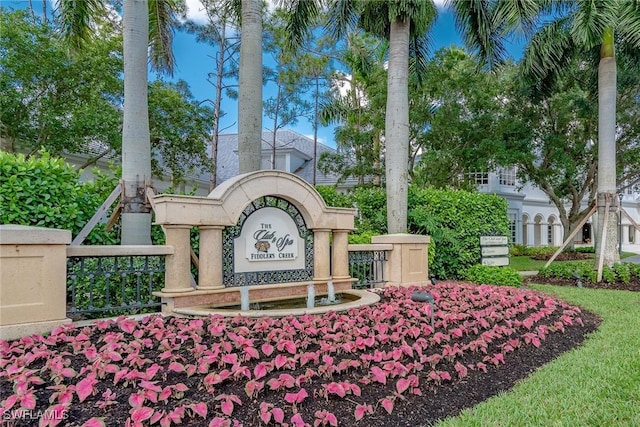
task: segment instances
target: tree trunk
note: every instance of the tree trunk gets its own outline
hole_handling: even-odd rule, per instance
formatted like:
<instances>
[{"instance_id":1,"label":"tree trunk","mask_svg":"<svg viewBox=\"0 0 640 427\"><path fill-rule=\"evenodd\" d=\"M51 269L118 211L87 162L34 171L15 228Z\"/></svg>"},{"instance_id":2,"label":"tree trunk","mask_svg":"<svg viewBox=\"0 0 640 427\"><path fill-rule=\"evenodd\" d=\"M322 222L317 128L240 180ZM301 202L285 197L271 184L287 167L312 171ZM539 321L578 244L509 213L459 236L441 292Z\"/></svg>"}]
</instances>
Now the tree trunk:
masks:
<instances>
[{"instance_id":1,"label":"tree trunk","mask_svg":"<svg viewBox=\"0 0 640 427\"><path fill-rule=\"evenodd\" d=\"M122 245L151 244L151 214L145 203L145 182L151 180L151 160L148 110L147 71L149 19L148 5L146 0L125 0L123 17L124 87L124 106L122 144L122 177L124 186L121 240Z\"/></svg>"},{"instance_id":2,"label":"tree trunk","mask_svg":"<svg viewBox=\"0 0 640 427\"><path fill-rule=\"evenodd\" d=\"M317 182L317 157L318 145L319 107L319 77L317 74L315 77L314 110L314 115L313 130L314 134L313 141L313 171L312 184L315 186Z\"/></svg>"},{"instance_id":3,"label":"tree trunk","mask_svg":"<svg viewBox=\"0 0 640 427\"><path fill-rule=\"evenodd\" d=\"M601 51L601 57L598 70L598 104L599 108L598 117L598 195L597 199L598 207L598 224L596 244L596 267L600 263L600 246L604 244L604 250L602 254L604 265L610 266L620 261L618 250L618 214L616 199L616 142L615 138L616 126L616 62L613 45L613 31L607 31L604 36ZM605 214L605 203L609 198L609 217L607 223L604 223ZM605 242L602 238L605 227L607 237Z\"/></svg>"},{"instance_id":4,"label":"tree trunk","mask_svg":"<svg viewBox=\"0 0 640 427\"><path fill-rule=\"evenodd\" d=\"M209 191L213 191L217 185L217 164L219 137L219 131L221 108L221 104L223 87L223 78L225 57L226 45L226 23L223 19L222 24L219 50L217 60L217 72L215 88L216 91L214 105L214 120L212 134L211 161L211 174ZM222 18L226 20L226 15Z\"/></svg>"},{"instance_id":5,"label":"tree trunk","mask_svg":"<svg viewBox=\"0 0 640 427\"><path fill-rule=\"evenodd\" d=\"M410 23L397 18L391 23L390 34L390 48L388 70L388 90L386 111L385 134L386 151L385 158L387 206L387 224L389 233L407 233L408 174L407 170L409 137L408 90L408 66Z\"/></svg>"},{"instance_id":6,"label":"tree trunk","mask_svg":"<svg viewBox=\"0 0 640 427\"><path fill-rule=\"evenodd\" d=\"M239 81L238 118L238 142L239 168L240 174L259 170L261 165L262 100L262 2L258 0L242 0L242 19L240 57Z\"/></svg>"}]
</instances>

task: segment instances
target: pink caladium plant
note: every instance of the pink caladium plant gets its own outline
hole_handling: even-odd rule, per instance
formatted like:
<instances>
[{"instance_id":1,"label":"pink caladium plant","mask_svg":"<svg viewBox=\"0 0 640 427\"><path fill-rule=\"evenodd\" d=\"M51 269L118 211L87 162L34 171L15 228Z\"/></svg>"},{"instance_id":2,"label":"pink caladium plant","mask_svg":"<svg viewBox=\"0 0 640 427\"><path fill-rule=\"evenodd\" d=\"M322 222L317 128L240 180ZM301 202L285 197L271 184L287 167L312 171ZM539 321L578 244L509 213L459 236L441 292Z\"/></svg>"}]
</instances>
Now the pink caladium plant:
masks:
<instances>
[{"instance_id":1,"label":"pink caladium plant","mask_svg":"<svg viewBox=\"0 0 640 427\"><path fill-rule=\"evenodd\" d=\"M61 326L46 337L35 335L11 342L0 341L0 387L11 392L0 400L0 413L26 409L45 410L49 404L72 408L81 407L84 420L75 420L77 425L97 426L105 420L107 410L129 414L128 425L158 425L164 427L206 419L209 425L232 426L249 423L238 418L250 413L263 424L333 426L338 422L332 407L314 407L316 401L340 406L360 420L371 414L388 415L427 389L492 370L508 368L514 351L541 345L550 336L582 324L580 309L533 291L441 282L428 288L437 303L433 314L430 306L411 301L412 288L387 287L378 291L384 299L381 303L347 311L296 317L251 319L246 317L224 318L218 315L203 319L151 316L136 320L124 317L97 322L92 327ZM234 393L242 388L247 395L244 401ZM431 327L432 313L436 324Z\"/></svg>"}]
</instances>

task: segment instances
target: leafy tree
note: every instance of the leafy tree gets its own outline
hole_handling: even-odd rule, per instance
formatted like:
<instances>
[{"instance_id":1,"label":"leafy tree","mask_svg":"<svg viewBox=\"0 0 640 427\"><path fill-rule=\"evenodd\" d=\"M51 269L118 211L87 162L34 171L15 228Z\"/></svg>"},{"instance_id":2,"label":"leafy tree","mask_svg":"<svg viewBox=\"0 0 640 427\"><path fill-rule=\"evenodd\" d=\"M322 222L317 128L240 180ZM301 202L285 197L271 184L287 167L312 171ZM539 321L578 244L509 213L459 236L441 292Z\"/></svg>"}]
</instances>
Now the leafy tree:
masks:
<instances>
[{"instance_id":1,"label":"leafy tree","mask_svg":"<svg viewBox=\"0 0 640 427\"><path fill-rule=\"evenodd\" d=\"M233 98L237 98L236 82L230 84L229 79L233 81L238 78L238 67L239 41L233 30L237 17L232 5L228 0L201 0L208 20L204 26L188 20L184 25L185 30L196 35L196 40L211 45L215 50L215 71L209 74L208 80L214 89L213 99L206 99L213 107L213 117L211 137L211 166L210 191L217 187L217 159L219 135L221 131L220 122L225 113L221 110L222 98L224 91Z\"/></svg>"},{"instance_id":2,"label":"leafy tree","mask_svg":"<svg viewBox=\"0 0 640 427\"><path fill-rule=\"evenodd\" d=\"M437 14L433 1L419 0L392 0L375 2L363 0L327 0L330 19L327 26L333 34L340 36L346 28L361 29L389 41L389 55L387 81L387 98L385 130L385 162L387 195L391 206L387 213L390 233L407 232L407 201L409 137L409 105L408 90L410 53L414 54L416 66L421 66L426 58L427 34ZM482 58L490 62L501 47L494 36L495 28L490 19L486 2L471 2L464 0L452 0L458 25L463 31L468 44L477 48ZM320 13L324 1L292 1L288 7L291 12L288 27L293 45L299 44L311 20Z\"/></svg>"},{"instance_id":3,"label":"leafy tree","mask_svg":"<svg viewBox=\"0 0 640 427\"><path fill-rule=\"evenodd\" d=\"M279 130L297 123L298 119L308 115L312 109L310 103L302 96L305 86L301 84L304 70L302 62L307 54L303 52L293 52L286 49L284 45L286 36L282 24L282 12L277 11L267 19L264 41L265 51L269 53L274 65L266 70L266 80L275 86L275 95L263 102L265 115L272 120L271 132L273 137L270 143L272 152L271 157L271 168L276 169L277 134Z\"/></svg>"},{"instance_id":4,"label":"leafy tree","mask_svg":"<svg viewBox=\"0 0 640 427\"><path fill-rule=\"evenodd\" d=\"M351 176L357 178L360 185L365 184L365 178L372 177L372 183L379 186L383 172L381 160L383 145L384 123L384 115L386 99L386 71L384 67L385 56L388 51L388 43L363 34L351 33L347 38L347 46L341 57L347 72L335 71L329 99L322 109L321 118L324 123L338 123L335 134L338 149L338 153L324 153L320 160L320 167L325 173L332 172L340 176L339 180L343 181Z\"/></svg>"},{"instance_id":5,"label":"leafy tree","mask_svg":"<svg viewBox=\"0 0 640 427\"><path fill-rule=\"evenodd\" d=\"M55 35L55 28L40 22L33 21L24 10L12 11L0 8L0 120L2 131L3 149L10 151L26 150L33 152L44 146L52 155L64 152L90 152L89 146L100 146L105 154L120 147L120 131L121 113L117 105L121 103L122 82L119 76L123 60L119 52L120 38L113 35L112 28L106 25L100 29L100 37L84 50L71 57L67 55L67 49Z\"/></svg>"},{"instance_id":6,"label":"leafy tree","mask_svg":"<svg viewBox=\"0 0 640 427\"><path fill-rule=\"evenodd\" d=\"M412 132L416 147L415 151L420 153L420 159L412 173L412 182L422 186L428 185L440 188L450 187L468 189L475 188L475 182L469 181L467 172L486 171L495 169L497 155L504 150L502 127L511 121L504 105L507 87L514 78L513 67L504 67L501 73L490 73L481 69L481 64L477 59L457 48L440 49L426 65L422 85L412 92Z\"/></svg>"},{"instance_id":7,"label":"leafy tree","mask_svg":"<svg viewBox=\"0 0 640 427\"><path fill-rule=\"evenodd\" d=\"M165 169L169 172L172 185L177 188L183 181L186 172L208 169L207 140L210 134L213 121L213 112L210 108L202 106L193 97L186 82L168 83L158 80L149 85L149 110L151 143L152 151L160 157L156 162L155 174L161 174Z\"/></svg>"},{"instance_id":8,"label":"leafy tree","mask_svg":"<svg viewBox=\"0 0 640 427\"><path fill-rule=\"evenodd\" d=\"M522 178L534 183L546 193L558 209L566 238L596 202L596 195L599 191L598 171L602 169L598 146L594 142L598 137L599 129L593 119L600 107L595 88L596 73L585 73L583 55L577 55L572 62L566 64L561 76L555 80L548 94L516 98L509 108L512 117L523 120L521 129L531 129L531 137L514 142L510 154L520 153L516 161ZM635 67L620 67L619 91L616 102L618 106L616 139L617 181L629 185L640 181L640 171L637 167L640 159L640 113L637 100L640 95L640 78ZM620 191L626 187L619 185ZM582 203L587 199L587 207Z\"/></svg>"},{"instance_id":9,"label":"leafy tree","mask_svg":"<svg viewBox=\"0 0 640 427\"><path fill-rule=\"evenodd\" d=\"M523 28L536 31L525 53L524 64L528 71L539 83L539 88L545 90L557 77L561 79L567 66L579 51L595 60L590 61L594 69L597 61L598 79L598 171L597 175L598 201L598 227L600 238L596 240L597 252L596 266L601 262L609 266L619 261L617 249L618 215L615 208L616 186L616 92L617 66L615 48L632 51L640 49L640 1L605 0L597 2L589 0L576 0L563 2L544 1L525 4L519 1L496 2L494 17L495 21L503 23L501 32ZM555 18L537 30L534 25L536 18L551 15ZM608 223L604 223L607 199L612 205ZM600 245L604 245L603 260L600 259ZM604 242L605 230L608 237Z\"/></svg>"}]
</instances>

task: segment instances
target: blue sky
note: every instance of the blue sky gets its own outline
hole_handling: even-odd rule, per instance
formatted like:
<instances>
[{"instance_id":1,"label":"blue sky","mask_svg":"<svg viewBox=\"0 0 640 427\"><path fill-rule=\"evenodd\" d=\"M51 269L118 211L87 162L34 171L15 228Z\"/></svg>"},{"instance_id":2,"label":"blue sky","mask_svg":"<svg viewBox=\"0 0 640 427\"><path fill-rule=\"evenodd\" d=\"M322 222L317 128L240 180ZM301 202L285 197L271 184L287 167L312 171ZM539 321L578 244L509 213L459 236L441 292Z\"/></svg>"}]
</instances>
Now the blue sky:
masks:
<instances>
[{"instance_id":1,"label":"blue sky","mask_svg":"<svg viewBox=\"0 0 640 427\"><path fill-rule=\"evenodd\" d=\"M174 78L187 81L196 99L203 100L207 98L213 98L213 86L207 82L207 75L214 70L214 60L210 57L214 52L211 46L201 43L197 43L192 35L177 32L174 41L174 50L176 58L177 70ZM434 52L441 48L454 45L463 47L463 43L455 28L453 14L445 10L443 6L444 0L436 0L439 10L439 15L431 34L432 47ZM234 100L225 99L222 108L226 115L222 120L221 129L227 128L226 133L237 132L237 104ZM321 142L335 148L333 132L333 127L319 128L318 134ZM199 0L187 0L190 18L198 22L204 23L206 18L198 13ZM301 119L291 128L299 133L309 136L313 135L312 124L305 119ZM515 43L507 46L508 53L517 60L521 57L523 47L522 43ZM270 89L267 85L263 90L263 96L266 100L270 95ZM263 121L263 128L268 128L271 120L265 117Z\"/></svg>"},{"instance_id":2,"label":"blue sky","mask_svg":"<svg viewBox=\"0 0 640 427\"><path fill-rule=\"evenodd\" d=\"M204 43L198 43L192 35L181 32L176 32L174 40L174 50L177 67L172 80L182 79L188 83L195 98L200 101L213 97L213 86L207 82L208 73L214 71L214 61L211 57L215 52L212 47ZM445 0L434 0L439 9L439 16L431 32L432 47L434 52L441 48L451 46L463 46L462 40L456 30L452 13L445 10L443 4ZM224 133L232 133L237 131L237 102L224 98L222 108L226 115L222 118L221 129L226 129ZM197 22L204 23L206 19L200 11L200 0L186 0L189 11L189 17ZM333 132L333 127L319 128L318 134L321 142L335 148ZM304 135L312 136L313 130L311 123L302 118L292 129ZM29 4L27 0L0 0L3 7L14 8L27 8ZM517 60L522 56L523 43L519 42L507 46L508 53ZM42 3L38 0L33 0L33 7L41 13ZM270 95L270 89L267 85L263 91L263 96L266 100ZM268 128L270 124L269 118L263 118L263 127ZM49 14L53 9L52 2L49 0L47 7ZM155 78L154 74L150 74L150 78Z\"/></svg>"}]
</instances>

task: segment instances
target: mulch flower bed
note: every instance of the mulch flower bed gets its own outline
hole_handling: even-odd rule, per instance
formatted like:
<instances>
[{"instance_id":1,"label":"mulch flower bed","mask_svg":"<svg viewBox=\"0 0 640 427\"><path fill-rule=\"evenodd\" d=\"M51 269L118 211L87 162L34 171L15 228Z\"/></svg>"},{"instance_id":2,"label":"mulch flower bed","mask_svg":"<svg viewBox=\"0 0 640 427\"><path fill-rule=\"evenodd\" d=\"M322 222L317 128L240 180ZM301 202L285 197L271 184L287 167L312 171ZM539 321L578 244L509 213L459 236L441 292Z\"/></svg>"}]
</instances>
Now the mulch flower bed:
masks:
<instances>
[{"instance_id":1,"label":"mulch flower bed","mask_svg":"<svg viewBox=\"0 0 640 427\"><path fill-rule=\"evenodd\" d=\"M621 281L611 282L603 281L599 283L593 282L583 278L581 284L583 288L599 289L622 290L640 292L640 277L636 276L632 276L629 282L625 283ZM523 281L525 284L532 283L541 283L559 286L567 286L578 287L577 279L569 279L558 277L544 277L539 275L526 277Z\"/></svg>"},{"instance_id":2,"label":"mulch flower bed","mask_svg":"<svg viewBox=\"0 0 640 427\"><path fill-rule=\"evenodd\" d=\"M383 288L380 303L346 312L283 318L211 317L194 319L154 316L138 321L122 317L115 321L99 321L91 327L59 327L48 337L34 336L11 342L0 341L0 418L17 426L43 425L88 426L186 425L191 426L309 426L364 425L368 427L429 425L512 387L516 382L565 351L577 346L599 325L599 318L547 295L531 290L443 282L418 289L432 293L436 308L433 314L429 304L411 301L413 288Z\"/></svg>"}]
</instances>

